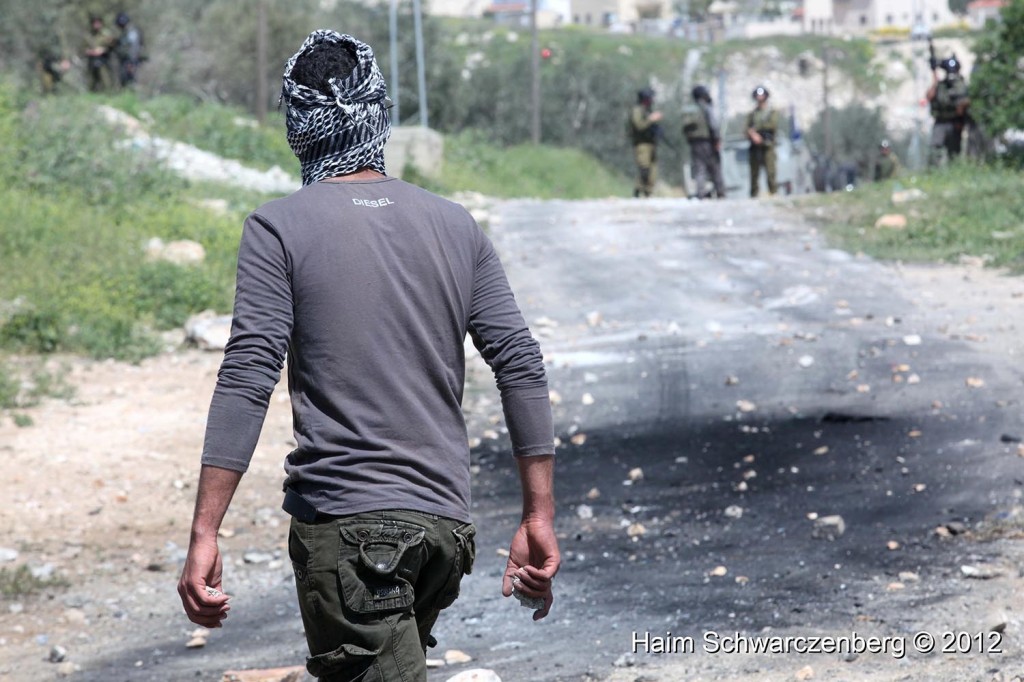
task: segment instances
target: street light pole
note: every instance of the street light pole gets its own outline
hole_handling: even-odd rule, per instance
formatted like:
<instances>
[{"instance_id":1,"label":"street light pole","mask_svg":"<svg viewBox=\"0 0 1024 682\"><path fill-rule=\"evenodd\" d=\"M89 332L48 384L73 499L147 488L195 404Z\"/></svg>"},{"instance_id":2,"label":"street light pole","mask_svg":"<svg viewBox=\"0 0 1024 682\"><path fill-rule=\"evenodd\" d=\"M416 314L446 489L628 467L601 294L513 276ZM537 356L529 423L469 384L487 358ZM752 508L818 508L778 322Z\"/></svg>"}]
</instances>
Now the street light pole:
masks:
<instances>
[{"instance_id":1,"label":"street light pole","mask_svg":"<svg viewBox=\"0 0 1024 682\"><path fill-rule=\"evenodd\" d=\"M416 51L417 73L419 97L419 103L420 125L425 128L428 127L427 96L425 73L424 53L422 29L422 12L420 0L413 0L414 10L415 49Z\"/></svg>"},{"instance_id":2,"label":"street light pole","mask_svg":"<svg viewBox=\"0 0 1024 682\"><path fill-rule=\"evenodd\" d=\"M260 0L257 4L256 57L256 92L255 113L257 121L261 124L265 123L267 114L268 105L267 68L268 61L267 56L268 48L267 9L265 0Z\"/></svg>"},{"instance_id":3,"label":"street light pole","mask_svg":"<svg viewBox=\"0 0 1024 682\"><path fill-rule=\"evenodd\" d=\"M831 159L832 153L832 139L831 120L829 100L829 65L830 53L828 45L823 48L823 110L822 119L824 138L824 148L826 160Z\"/></svg>"},{"instance_id":4,"label":"street light pole","mask_svg":"<svg viewBox=\"0 0 1024 682\"><path fill-rule=\"evenodd\" d=\"M400 99L398 53L398 0L391 0L390 4L389 21L391 73L391 99L393 103L393 110L391 119L395 125L401 125L400 109L399 104Z\"/></svg>"},{"instance_id":5,"label":"street light pole","mask_svg":"<svg viewBox=\"0 0 1024 682\"><path fill-rule=\"evenodd\" d=\"M537 19L538 0L531 0L530 18L531 34L531 139L534 145L540 144L541 134L540 111L540 62Z\"/></svg>"}]
</instances>

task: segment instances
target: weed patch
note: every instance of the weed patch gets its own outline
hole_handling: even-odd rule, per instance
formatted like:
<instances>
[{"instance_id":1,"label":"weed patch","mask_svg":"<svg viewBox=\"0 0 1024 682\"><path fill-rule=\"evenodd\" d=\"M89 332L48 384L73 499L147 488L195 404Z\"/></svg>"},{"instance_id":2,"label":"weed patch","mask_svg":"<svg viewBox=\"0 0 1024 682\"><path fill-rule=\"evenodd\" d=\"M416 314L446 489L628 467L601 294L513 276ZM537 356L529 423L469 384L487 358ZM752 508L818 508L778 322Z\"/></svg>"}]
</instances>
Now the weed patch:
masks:
<instances>
[{"instance_id":1,"label":"weed patch","mask_svg":"<svg viewBox=\"0 0 1024 682\"><path fill-rule=\"evenodd\" d=\"M68 581L57 574L47 575L39 575L26 565L22 565L15 568L0 567L0 595L8 599L32 595L48 589L68 586Z\"/></svg>"},{"instance_id":2,"label":"weed patch","mask_svg":"<svg viewBox=\"0 0 1024 682\"><path fill-rule=\"evenodd\" d=\"M966 256L980 258L990 265L1007 268L1016 273L1024 272L1024 195L1020 192L1021 172L1007 168L959 163L945 168L892 181L862 186L850 193L819 195L800 203L810 221L823 227L832 241L846 250L865 253L880 259L926 262L956 262ZM908 224L902 229L875 227L876 222L883 214L904 214ZM893 200L910 192L912 200L896 204Z\"/></svg>"}]
</instances>

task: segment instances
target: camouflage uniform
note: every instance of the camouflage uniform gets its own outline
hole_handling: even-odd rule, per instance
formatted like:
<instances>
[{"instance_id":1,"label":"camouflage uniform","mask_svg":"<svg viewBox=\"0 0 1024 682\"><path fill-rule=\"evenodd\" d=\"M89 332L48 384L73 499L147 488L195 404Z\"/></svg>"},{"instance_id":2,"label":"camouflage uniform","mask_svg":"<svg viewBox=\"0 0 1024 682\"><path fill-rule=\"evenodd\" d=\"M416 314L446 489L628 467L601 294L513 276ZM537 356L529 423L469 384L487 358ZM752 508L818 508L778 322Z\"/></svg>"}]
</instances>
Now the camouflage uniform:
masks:
<instances>
[{"instance_id":1,"label":"camouflage uniform","mask_svg":"<svg viewBox=\"0 0 1024 682\"><path fill-rule=\"evenodd\" d=\"M658 131L658 123L650 121L650 107L638 103L632 109L630 119L630 129L638 175L634 191L634 196L651 196L657 177L656 150Z\"/></svg>"},{"instance_id":2,"label":"camouflage uniform","mask_svg":"<svg viewBox=\"0 0 1024 682\"><path fill-rule=\"evenodd\" d=\"M110 62L110 56L111 50L116 41L115 37L102 23L98 28L92 25L84 37L82 51L86 65L86 83L89 91L93 92L106 91L111 89L113 82L113 77Z\"/></svg>"},{"instance_id":3,"label":"camouflage uniform","mask_svg":"<svg viewBox=\"0 0 1024 682\"><path fill-rule=\"evenodd\" d=\"M876 162L874 172L874 177L875 181L886 180L895 177L899 172L901 168L901 164L899 159L895 152L891 152L881 154Z\"/></svg>"},{"instance_id":4,"label":"camouflage uniform","mask_svg":"<svg viewBox=\"0 0 1024 682\"><path fill-rule=\"evenodd\" d=\"M933 164L937 162L941 150L945 149L949 159L960 155L965 118L964 112L958 110L959 103L968 98L968 89L965 79L958 73L953 73L937 83L935 96L930 103L931 112L935 120L930 142L931 150L929 161Z\"/></svg>"},{"instance_id":5,"label":"camouflage uniform","mask_svg":"<svg viewBox=\"0 0 1024 682\"><path fill-rule=\"evenodd\" d=\"M42 94L49 95L55 93L58 83L63 79L64 69L62 63L64 59L57 46L49 44L37 49L37 69L40 80Z\"/></svg>"},{"instance_id":6,"label":"camouflage uniform","mask_svg":"<svg viewBox=\"0 0 1024 682\"><path fill-rule=\"evenodd\" d=\"M721 198L725 197L725 187L721 167L721 160L718 148L720 141L720 133L709 104L700 100L683 108L683 133L689 145L691 153L692 175L694 181L697 199L712 195L706 189L708 181L712 182L715 196Z\"/></svg>"},{"instance_id":7,"label":"camouflage uniform","mask_svg":"<svg viewBox=\"0 0 1024 682\"><path fill-rule=\"evenodd\" d=\"M778 125L778 114L776 110L769 106L755 108L747 117L747 129L755 129L763 139L761 144L750 143L750 197L757 197L759 193L759 180L761 169L765 168L768 190L771 195L775 194L777 189L776 176L776 157L774 141Z\"/></svg>"},{"instance_id":8,"label":"camouflage uniform","mask_svg":"<svg viewBox=\"0 0 1024 682\"><path fill-rule=\"evenodd\" d=\"M141 30L131 21L127 14L122 13L117 16L116 24L121 28L121 33L117 41L115 50L118 60L120 84L122 88L132 87L136 79L138 68L144 58L143 53L143 38Z\"/></svg>"}]
</instances>

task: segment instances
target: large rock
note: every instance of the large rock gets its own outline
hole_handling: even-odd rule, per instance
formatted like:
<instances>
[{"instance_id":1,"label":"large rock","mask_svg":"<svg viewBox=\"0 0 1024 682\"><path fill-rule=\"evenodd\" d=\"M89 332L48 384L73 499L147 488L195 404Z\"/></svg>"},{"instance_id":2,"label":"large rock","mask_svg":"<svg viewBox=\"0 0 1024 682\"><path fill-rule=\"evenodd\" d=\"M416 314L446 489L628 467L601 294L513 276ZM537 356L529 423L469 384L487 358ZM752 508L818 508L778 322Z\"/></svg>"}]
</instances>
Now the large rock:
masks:
<instances>
[{"instance_id":1,"label":"large rock","mask_svg":"<svg viewBox=\"0 0 1024 682\"><path fill-rule=\"evenodd\" d=\"M306 677L306 670L304 666L292 666L269 669L237 670L226 671L221 678L221 682L302 682Z\"/></svg>"},{"instance_id":2,"label":"large rock","mask_svg":"<svg viewBox=\"0 0 1024 682\"><path fill-rule=\"evenodd\" d=\"M442 168L444 149L444 140L441 134L433 130L419 126L406 126L402 127L394 127L385 149L385 162L388 175L401 178L406 167L410 166L422 175L433 177L439 176Z\"/></svg>"},{"instance_id":3,"label":"large rock","mask_svg":"<svg viewBox=\"0 0 1024 682\"><path fill-rule=\"evenodd\" d=\"M202 264L206 256L204 247L195 241L187 240L178 240L165 243L160 238L153 238L147 243L146 252L148 260L168 262L180 266L193 266Z\"/></svg>"},{"instance_id":4,"label":"large rock","mask_svg":"<svg viewBox=\"0 0 1024 682\"><path fill-rule=\"evenodd\" d=\"M446 682L501 682L501 679L494 671L486 669L471 669L459 673L447 679Z\"/></svg>"},{"instance_id":5,"label":"large rock","mask_svg":"<svg viewBox=\"0 0 1024 682\"><path fill-rule=\"evenodd\" d=\"M203 350L223 351L230 337L232 316L228 315L219 315L213 311L204 311L189 318L185 326L185 331L187 340Z\"/></svg>"}]
</instances>

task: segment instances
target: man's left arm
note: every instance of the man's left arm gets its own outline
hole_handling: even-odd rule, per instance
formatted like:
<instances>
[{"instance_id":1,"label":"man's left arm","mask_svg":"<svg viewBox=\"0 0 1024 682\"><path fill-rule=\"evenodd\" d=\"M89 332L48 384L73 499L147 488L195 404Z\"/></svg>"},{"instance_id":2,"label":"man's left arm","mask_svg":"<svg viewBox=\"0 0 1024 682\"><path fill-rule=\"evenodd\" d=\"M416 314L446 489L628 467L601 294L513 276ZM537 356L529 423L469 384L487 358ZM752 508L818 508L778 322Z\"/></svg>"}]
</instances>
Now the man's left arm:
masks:
<instances>
[{"instance_id":1,"label":"man's left arm","mask_svg":"<svg viewBox=\"0 0 1024 682\"><path fill-rule=\"evenodd\" d=\"M204 465L201 470L196 503L192 523L189 548L178 586L178 591L187 615L192 622L208 628L220 627L229 610L229 598L222 590L222 562L217 539L221 524L237 486L243 474L239 471Z\"/></svg>"},{"instance_id":2,"label":"man's left arm","mask_svg":"<svg viewBox=\"0 0 1024 682\"><path fill-rule=\"evenodd\" d=\"M553 491L554 457L550 456L517 457L523 497L523 510L520 526L510 543L509 556L502 582L502 595L508 597L515 591L534 599L542 599L543 605L534 612L533 619L540 620L548 614L553 602L552 581L560 566L560 554L554 527L555 503Z\"/></svg>"},{"instance_id":3,"label":"man's left arm","mask_svg":"<svg viewBox=\"0 0 1024 682\"><path fill-rule=\"evenodd\" d=\"M480 232L481 241L469 328L474 343L494 373L523 489L523 510L520 526L510 543L510 557L502 583L502 594L510 597L514 588L525 596L544 599L544 605L533 614L536 621L546 616L553 600L551 582L561 562L553 525L555 505L553 491L554 451L552 418L546 374L539 346L531 334L516 303L502 266L488 239Z\"/></svg>"}]
</instances>

